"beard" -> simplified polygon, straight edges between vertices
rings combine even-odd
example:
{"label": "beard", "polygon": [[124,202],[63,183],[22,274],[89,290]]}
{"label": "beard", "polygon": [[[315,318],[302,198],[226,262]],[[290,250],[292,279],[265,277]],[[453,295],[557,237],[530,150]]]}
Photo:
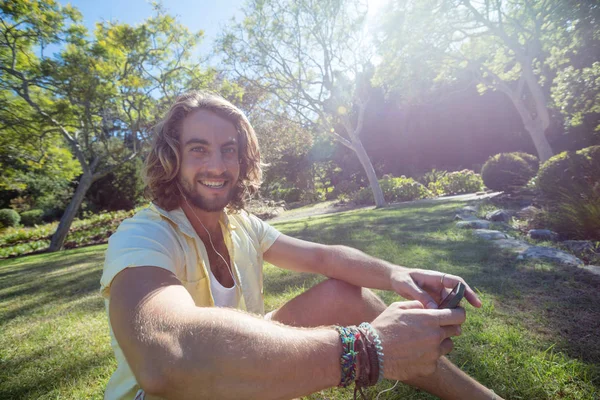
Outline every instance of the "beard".
{"label": "beard", "polygon": [[[235,191],[235,187],[230,187],[224,195],[218,197],[201,194],[194,190],[194,185],[203,185],[199,182],[202,178],[211,179],[208,177],[196,177],[194,182],[188,182],[180,178],[179,181],[181,187],[185,198],[200,210],[208,212],[215,212],[222,211],[227,206],[234,196]],[[230,185],[232,182],[231,176],[222,176],[218,178],[227,180],[226,185]]]}

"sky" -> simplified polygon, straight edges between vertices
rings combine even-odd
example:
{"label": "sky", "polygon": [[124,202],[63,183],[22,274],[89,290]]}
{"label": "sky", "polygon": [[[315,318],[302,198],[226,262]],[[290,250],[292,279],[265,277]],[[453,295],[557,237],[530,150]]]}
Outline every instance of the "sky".
{"label": "sky", "polygon": [[[204,30],[205,37],[198,49],[202,55],[209,55],[212,50],[213,42],[232,17],[234,17],[239,21],[243,17],[242,10],[243,0],[164,0],[163,5],[170,14],[177,16],[180,22],[193,32]],[[95,23],[103,20],[110,21],[118,21],[134,25],[142,22],[152,14],[152,7],[149,0],[59,0],[62,5],[70,4],[76,7],[82,13],[85,26],[93,33]]]}
{"label": "sky", "polygon": [[[204,56],[211,56],[214,41],[233,17],[239,22],[243,17],[242,8],[246,0],[163,0],[163,6],[167,9],[168,13],[177,16],[180,22],[193,32],[203,30],[205,34],[204,39],[197,50]],[[58,0],[62,4],[71,4],[81,11],[84,23],[91,33],[95,29],[95,23],[103,20],[110,21],[117,21],[135,25],[152,15],[152,7],[149,0]],[[386,0],[368,0],[370,14],[374,13]],[[50,53],[56,49],[48,48]],[[215,58],[210,59],[214,61],[219,61]]]}

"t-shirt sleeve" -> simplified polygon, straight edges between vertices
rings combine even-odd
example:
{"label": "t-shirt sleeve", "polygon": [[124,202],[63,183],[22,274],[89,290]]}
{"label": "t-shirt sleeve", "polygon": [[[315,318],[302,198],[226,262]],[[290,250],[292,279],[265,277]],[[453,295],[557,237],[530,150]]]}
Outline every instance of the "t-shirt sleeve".
{"label": "t-shirt sleeve", "polygon": [[268,250],[281,234],[278,230],[273,227],[252,214],[249,213],[250,224],[252,229],[256,234],[260,248],[263,254]]}
{"label": "t-shirt sleeve", "polygon": [[181,262],[179,252],[175,251],[179,245],[172,230],[166,221],[151,219],[135,218],[123,221],[117,230],[109,239],[101,282],[101,295],[107,299],[110,294],[110,287],[115,275],[127,268],[145,266],[159,267],[176,274],[176,266]]}

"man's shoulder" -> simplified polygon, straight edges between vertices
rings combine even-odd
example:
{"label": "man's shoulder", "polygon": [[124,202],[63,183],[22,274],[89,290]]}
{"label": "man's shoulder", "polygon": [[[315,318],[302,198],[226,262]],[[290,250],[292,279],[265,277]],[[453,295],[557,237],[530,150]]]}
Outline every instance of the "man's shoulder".
{"label": "man's shoulder", "polygon": [[175,224],[163,215],[155,205],[149,205],[149,206],[139,211],[131,217],[124,220],[121,223],[113,236],[121,236],[140,235],[148,237],[164,236],[166,235],[170,236],[176,234],[175,229]]}
{"label": "man's shoulder", "polygon": [[249,229],[256,229],[256,224],[264,224],[264,222],[255,215],[248,211],[243,209],[233,213],[228,213],[227,215],[231,223],[238,226],[243,226]]}

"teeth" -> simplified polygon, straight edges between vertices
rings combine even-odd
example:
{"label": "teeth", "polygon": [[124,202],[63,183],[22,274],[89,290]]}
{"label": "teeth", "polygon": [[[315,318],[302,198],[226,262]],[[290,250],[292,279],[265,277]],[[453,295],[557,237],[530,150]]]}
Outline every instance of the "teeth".
{"label": "teeth", "polygon": [[200,181],[203,185],[208,186],[214,188],[219,188],[224,186],[225,182],[223,181],[219,182],[205,181]]}

